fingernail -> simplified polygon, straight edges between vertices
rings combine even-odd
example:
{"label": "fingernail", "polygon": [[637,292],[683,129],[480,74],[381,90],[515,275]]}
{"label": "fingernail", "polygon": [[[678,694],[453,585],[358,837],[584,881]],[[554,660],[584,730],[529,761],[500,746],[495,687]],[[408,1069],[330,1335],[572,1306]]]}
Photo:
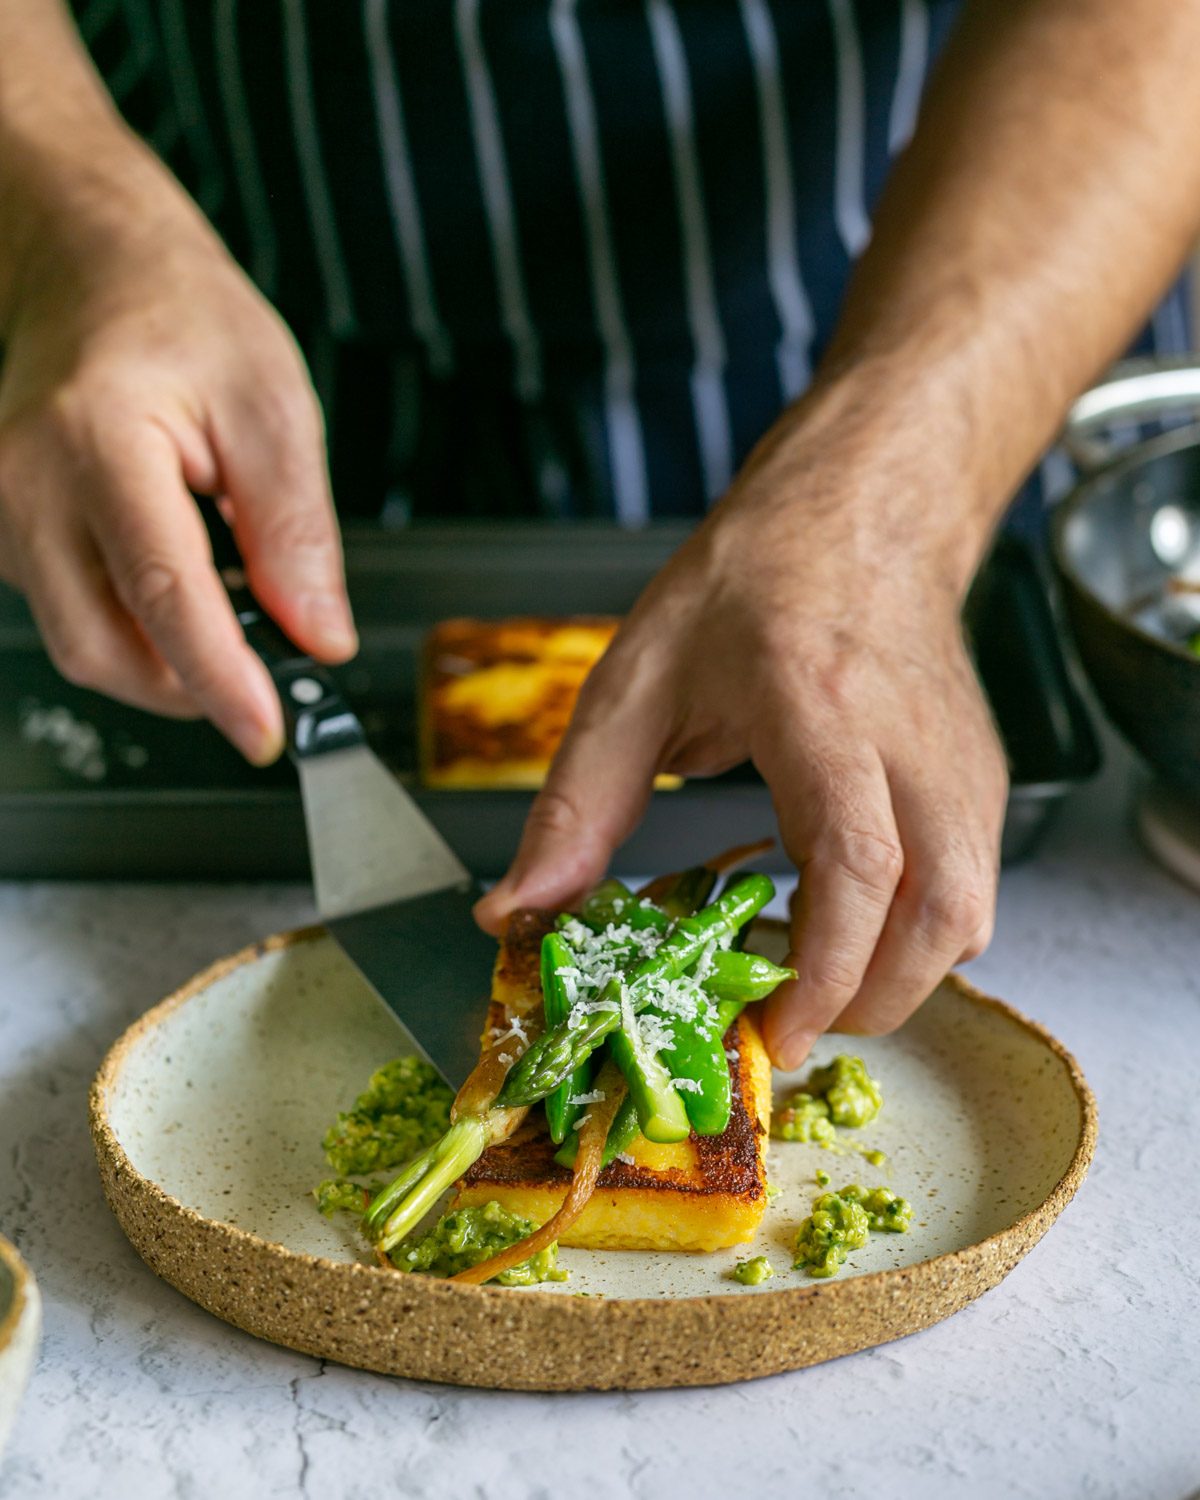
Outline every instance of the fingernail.
{"label": "fingernail", "polygon": [[802,1028],[788,1032],[776,1041],[773,1049],[775,1065],[784,1071],[790,1071],[800,1067],[804,1063],[817,1039],[817,1034]]}
{"label": "fingernail", "polygon": [[303,601],[301,613],[306,626],[320,649],[332,655],[352,655],[358,650],[358,637],[348,605],[344,599],[333,593],[317,593],[309,596]]}
{"label": "fingernail", "polygon": [[252,765],[265,766],[279,758],[285,747],[280,706],[276,692],[265,670],[255,658],[251,657],[251,692],[255,701],[252,712],[240,715],[228,730],[229,736],[235,745]]}
{"label": "fingernail", "polygon": [[484,914],[488,913],[498,905],[503,903],[509,894],[512,886],[511,878],[507,875],[495,883],[477,902],[474,909],[476,913]]}
{"label": "fingernail", "polygon": [[260,767],[271,764],[278,759],[284,748],[283,738],[279,731],[270,729],[257,719],[244,718],[231,726],[227,732],[236,747],[251,764]]}

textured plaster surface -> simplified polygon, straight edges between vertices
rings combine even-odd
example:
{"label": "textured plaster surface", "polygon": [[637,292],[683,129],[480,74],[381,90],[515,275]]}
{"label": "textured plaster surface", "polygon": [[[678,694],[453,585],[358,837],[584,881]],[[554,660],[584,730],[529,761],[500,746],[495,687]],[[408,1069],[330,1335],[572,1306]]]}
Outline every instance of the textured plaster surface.
{"label": "textured plaster surface", "polygon": [[86,1125],[86,1089],[107,1046],[143,1010],[216,956],[312,917],[305,893],[295,888],[36,886],[0,888],[0,1223],[38,1275],[45,1304],[44,1346],[0,1471],[3,1500],[114,1495],[126,1500],[295,1496],[545,1497],[586,1493],[590,1498],[801,1494],[817,1479],[825,1497],[971,1496],[973,1500],[1184,1500],[1200,1487],[1200,1305],[1195,1274],[1197,1233],[1189,1199],[1169,1202],[1163,1187],[1200,1180],[1200,899],[1144,860],[1128,828],[1129,765],[1117,751],[1104,778],[1073,801],[1034,862],[1004,874],[996,941],[969,977],[1046,1024],[1076,1053],[1100,1101],[1100,1144],[1089,1180],[1049,1235],[998,1289],[947,1322],[898,1343],[813,1369],[730,1388],[605,1395],[498,1394],[421,1385],[341,1368],[262,1343],[210,1317],[149,1273],[123,1236],[102,1197]]}

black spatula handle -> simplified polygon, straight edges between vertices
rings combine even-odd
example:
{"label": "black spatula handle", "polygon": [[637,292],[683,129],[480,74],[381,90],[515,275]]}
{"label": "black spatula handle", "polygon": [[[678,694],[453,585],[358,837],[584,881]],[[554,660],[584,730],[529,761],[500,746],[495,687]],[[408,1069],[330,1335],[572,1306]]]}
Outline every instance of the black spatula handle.
{"label": "black spatula handle", "polygon": [[242,564],[232,532],[211,501],[199,503],[210,535],[214,561],[248,643],[267,666],[283,706],[289,753],[295,760],[362,744],[365,738],[360,722],[343,697],[329,670],[301,651],[263,611],[247,585]]}

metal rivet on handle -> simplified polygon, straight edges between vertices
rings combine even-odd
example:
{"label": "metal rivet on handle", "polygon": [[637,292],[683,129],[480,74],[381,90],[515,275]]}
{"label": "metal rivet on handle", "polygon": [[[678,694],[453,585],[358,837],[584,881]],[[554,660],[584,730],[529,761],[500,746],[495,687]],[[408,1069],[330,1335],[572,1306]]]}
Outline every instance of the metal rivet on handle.
{"label": "metal rivet on handle", "polygon": [[294,680],[290,685],[289,692],[294,702],[302,706],[311,706],[320,700],[324,695],[324,690],[318,681],[310,677],[301,677]]}

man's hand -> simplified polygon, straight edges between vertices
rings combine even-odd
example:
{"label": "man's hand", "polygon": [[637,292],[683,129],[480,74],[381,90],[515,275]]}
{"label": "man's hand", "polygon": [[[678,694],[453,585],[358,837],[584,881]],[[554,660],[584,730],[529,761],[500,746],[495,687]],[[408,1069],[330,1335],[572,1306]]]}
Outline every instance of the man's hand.
{"label": "man's hand", "polygon": [[959,638],[958,606],[998,514],[1059,427],[1070,399],[1125,345],[1195,241],[1200,214],[1200,95],[1189,78],[1200,43],[1200,7],[1164,0],[969,0],[924,101],[916,136],[891,176],[814,392],[777,424],[713,516],[648,590],[590,681],[511,872],[478,912],[493,927],[514,904],[560,904],[597,876],[643,809],[654,768],[709,773],[749,756],[769,781],[787,849],[801,871],[790,962],[800,977],[768,1001],[767,1038],[777,1062],[795,1066],[826,1026],[878,1031],[898,1024],[958,959],[979,952],[989,936],[1005,784],[1001,756]]}
{"label": "man's hand", "polygon": [[772,1054],[781,1065],[798,1066],[819,1034],[831,1026],[862,1032],[888,1031],[901,1023],[956,962],[980,953],[990,937],[1006,785],[1003,758],[960,636],[958,578],[950,561],[910,534],[899,558],[879,504],[880,485],[895,486],[895,474],[867,473],[832,433],[813,439],[825,422],[790,418],[752,461],[722,505],[646,591],[585,686],[570,730],[533,810],[513,869],[480,906],[480,918],[493,928],[514,905],[566,905],[604,873],[614,850],[638,824],[656,771],[706,776],[751,759],[770,787],[786,851],[803,874],[793,907],[790,964],[800,977],[772,997],[765,1024]]}
{"label": "man's hand", "polygon": [[321,419],[298,353],[281,324],[216,243],[203,235],[165,231],[163,243],[111,248],[100,264],[83,262],[26,286],[0,383],[0,574],[25,592],[50,654],[67,679],[146,708],[178,715],[205,713],[254,762],[268,762],[281,748],[281,713],[269,676],[245,642],[211,561],[208,539],[189,490],[225,498],[256,596],[298,644],[329,661],[345,659],[356,646],[342,582],[338,538],[326,480]]}
{"label": "man's hand", "polygon": [[[231,521],[257,598],[299,646],[332,663],[356,650],[326,472],[323,428],[316,399],[294,341],[169,174],[112,116],[57,4],[25,0],[0,20],[0,43],[28,56],[4,75],[0,96],[0,213],[6,226],[0,263],[0,575],[25,592],[52,658],[68,679],[160,713],[209,716],[253,762],[270,761],[282,747],[281,709],[266,670],[246,644],[211,560],[209,544],[192,492],[216,496]],[[55,78],[37,88],[39,68]]]}

